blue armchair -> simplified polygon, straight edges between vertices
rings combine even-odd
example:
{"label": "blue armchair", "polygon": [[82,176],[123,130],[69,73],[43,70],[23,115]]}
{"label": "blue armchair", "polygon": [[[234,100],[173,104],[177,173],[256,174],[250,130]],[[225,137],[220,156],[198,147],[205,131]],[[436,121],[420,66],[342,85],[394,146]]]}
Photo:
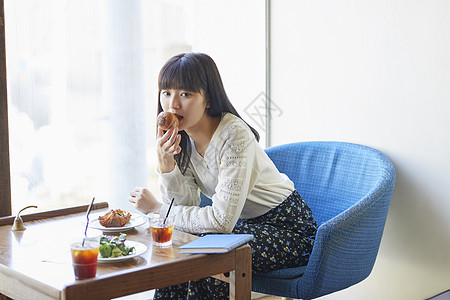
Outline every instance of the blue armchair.
{"label": "blue armchair", "polygon": [[252,276],[252,291],[290,298],[311,299],[347,288],[367,278],[372,270],[379,248],[395,182],[395,170],[390,160],[381,152],[365,146],[341,142],[304,142],[275,146],[265,150],[280,171],[286,174],[294,181],[296,189],[310,207],[319,225],[313,249],[308,266],[278,270]]}

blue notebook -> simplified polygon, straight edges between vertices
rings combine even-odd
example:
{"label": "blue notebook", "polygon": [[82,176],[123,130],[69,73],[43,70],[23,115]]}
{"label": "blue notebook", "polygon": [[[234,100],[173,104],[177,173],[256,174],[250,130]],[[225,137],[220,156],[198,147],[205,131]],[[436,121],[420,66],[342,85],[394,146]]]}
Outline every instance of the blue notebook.
{"label": "blue notebook", "polygon": [[246,243],[253,239],[253,235],[249,234],[210,234],[202,237],[196,240],[179,247],[180,253],[185,254],[187,253],[192,254],[217,253],[225,253]]}

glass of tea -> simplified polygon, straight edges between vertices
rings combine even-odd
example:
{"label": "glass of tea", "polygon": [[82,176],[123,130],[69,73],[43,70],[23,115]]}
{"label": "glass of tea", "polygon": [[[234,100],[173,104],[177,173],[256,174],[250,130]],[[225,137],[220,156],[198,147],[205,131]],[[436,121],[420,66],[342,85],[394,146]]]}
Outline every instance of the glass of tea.
{"label": "glass of tea", "polygon": [[84,235],[77,238],[75,238],[70,248],[71,249],[72,263],[76,280],[81,280],[95,277],[97,269],[97,261],[99,249],[100,242],[100,238],[103,232],[99,230],[88,229],[85,237]]}
{"label": "glass of tea", "polygon": [[158,216],[159,215],[155,215],[150,218],[150,227],[152,235],[153,245],[161,247],[168,247],[172,245],[172,237],[174,226],[174,220],[173,216],[168,216],[167,218]]}

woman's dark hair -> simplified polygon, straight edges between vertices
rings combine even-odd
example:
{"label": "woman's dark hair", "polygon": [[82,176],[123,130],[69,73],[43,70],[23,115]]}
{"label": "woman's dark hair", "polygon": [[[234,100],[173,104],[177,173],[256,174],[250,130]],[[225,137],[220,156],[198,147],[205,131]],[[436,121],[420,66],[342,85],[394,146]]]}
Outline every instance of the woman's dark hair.
{"label": "woman's dark hair", "polygon": [[[206,54],[200,53],[183,53],[170,58],[162,68],[159,74],[158,85],[159,89],[158,94],[158,114],[163,110],[160,101],[161,90],[168,89],[176,89],[194,92],[203,92],[206,100],[210,107],[206,109],[207,114],[212,117],[221,117],[228,112],[242,119],[230,101],[225,91],[217,66],[211,57]],[[175,159],[182,173],[184,174],[189,163],[192,149],[187,133],[181,130],[181,140],[180,145],[182,149],[180,153],[175,155]],[[254,128],[247,124],[254,134],[257,141],[259,141],[259,134]]]}

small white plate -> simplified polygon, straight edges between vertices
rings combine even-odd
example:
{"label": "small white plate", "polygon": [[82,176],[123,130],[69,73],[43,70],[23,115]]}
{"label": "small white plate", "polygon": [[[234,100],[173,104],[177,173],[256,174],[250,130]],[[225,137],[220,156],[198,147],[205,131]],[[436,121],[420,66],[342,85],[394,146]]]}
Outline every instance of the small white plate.
{"label": "small white plate", "polygon": [[99,254],[98,261],[100,263],[112,263],[121,262],[141,255],[145,252],[147,251],[147,246],[141,243],[133,241],[125,240],[125,245],[129,247],[135,247],[135,249],[132,254],[126,255],[128,256],[123,256],[111,258],[101,258]]}
{"label": "small white plate", "polygon": [[88,227],[101,230],[104,232],[124,232],[132,229],[136,227],[144,224],[147,222],[147,218],[144,218],[144,216],[140,215],[136,217],[132,215],[130,221],[122,227],[106,227],[102,226],[99,222],[98,217],[90,222]]}

